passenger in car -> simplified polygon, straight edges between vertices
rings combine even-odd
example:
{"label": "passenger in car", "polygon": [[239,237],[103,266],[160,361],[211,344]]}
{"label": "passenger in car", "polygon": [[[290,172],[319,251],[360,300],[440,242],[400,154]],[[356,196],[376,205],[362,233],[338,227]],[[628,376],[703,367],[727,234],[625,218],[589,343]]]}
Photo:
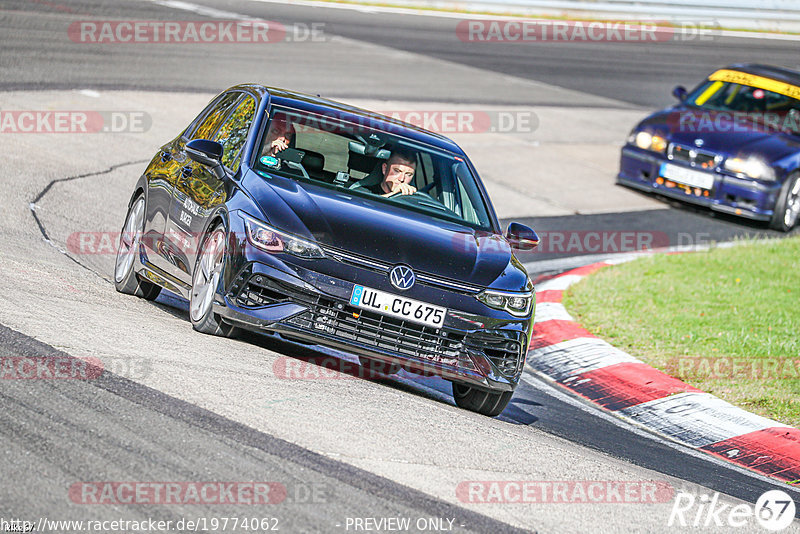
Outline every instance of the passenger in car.
{"label": "passenger in car", "polygon": [[409,195],[416,193],[417,189],[411,183],[414,177],[416,164],[416,155],[409,151],[400,149],[394,151],[387,161],[378,168],[351,187],[354,190],[368,191],[374,194],[389,197],[396,194]]}

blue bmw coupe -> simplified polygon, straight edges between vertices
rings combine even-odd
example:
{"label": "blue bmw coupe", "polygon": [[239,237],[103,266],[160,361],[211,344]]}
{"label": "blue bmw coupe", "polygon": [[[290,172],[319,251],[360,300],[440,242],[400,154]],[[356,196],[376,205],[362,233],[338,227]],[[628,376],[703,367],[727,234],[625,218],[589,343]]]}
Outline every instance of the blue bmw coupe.
{"label": "blue bmw coupe", "polygon": [[622,151],[618,183],[631,187],[706,206],[715,210],[769,223],[772,228],[786,232],[797,224],[800,213],[800,72],[777,67],[749,64],[737,64],[713,72],[691,92],[680,86],[672,92],[681,103],[651,115],[635,126]]}
{"label": "blue bmw coupe", "polygon": [[230,336],[240,328],[269,333],[302,343],[323,345],[358,356],[363,366],[387,375],[401,370],[438,375],[451,382],[456,405],[491,417],[500,414],[507,405],[520,378],[531,336],[535,299],[534,286],[514,253],[537,246],[536,232],[514,222],[504,232],[474,167],[462,150],[449,139],[384,116],[325,99],[257,85],[239,85],[219,94],[178,137],[160,148],[137,183],[131,196],[115,266],[116,290],[154,300],[163,287],[188,299],[191,324],[200,332]]}

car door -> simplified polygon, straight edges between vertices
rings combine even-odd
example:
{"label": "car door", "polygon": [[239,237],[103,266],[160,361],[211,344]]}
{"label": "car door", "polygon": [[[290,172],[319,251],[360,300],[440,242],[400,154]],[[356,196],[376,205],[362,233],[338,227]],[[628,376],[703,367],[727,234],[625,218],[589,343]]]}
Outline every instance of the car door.
{"label": "car door", "polygon": [[[218,206],[227,200],[225,183],[208,167],[187,159],[175,188],[170,211],[170,223],[175,234],[183,236],[183,245],[175,253],[173,258],[177,276],[186,283],[190,283],[192,270],[195,264],[202,234],[206,228],[209,218]],[[256,99],[250,94],[240,93],[224,118],[213,132],[202,128],[195,134],[194,138],[204,138],[219,142],[223,147],[222,163],[228,176],[233,176],[238,172],[241,161],[241,153],[256,111]]]}
{"label": "car door", "polygon": [[[190,140],[202,138],[210,139],[242,96],[241,91],[231,91],[221,95],[212,102],[179,138],[162,148],[162,156],[166,153],[170,163],[170,175],[168,179],[168,195],[163,239],[158,245],[156,265],[170,275],[185,282],[184,274],[192,268],[186,262],[190,251],[197,246],[196,239],[192,232],[190,220],[184,215],[184,222],[179,224],[181,214],[175,205],[183,205],[188,197],[187,191],[191,186],[191,178],[195,170],[195,163],[185,154],[185,146]],[[200,212],[194,204],[186,203],[194,220],[194,212]]]}
{"label": "car door", "polygon": [[147,192],[146,199],[144,234],[141,244],[145,247],[147,256],[150,262],[158,267],[164,267],[160,252],[163,248],[164,233],[169,215],[176,172],[176,165],[172,146],[175,142],[170,142],[159,149],[159,153],[154,157],[145,174]]}

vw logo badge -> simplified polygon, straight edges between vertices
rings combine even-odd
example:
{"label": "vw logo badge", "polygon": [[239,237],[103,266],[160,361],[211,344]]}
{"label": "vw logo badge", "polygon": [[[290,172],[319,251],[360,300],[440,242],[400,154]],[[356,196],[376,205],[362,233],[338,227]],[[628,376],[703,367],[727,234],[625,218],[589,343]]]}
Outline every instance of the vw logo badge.
{"label": "vw logo badge", "polygon": [[403,265],[396,266],[390,271],[389,276],[392,286],[399,290],[407,290],[414,286],[415,280],[415,275],[413,271],[410,267]]}
{"label": "vw logo badge", "polygon": [[694,140],[694,143],[696,147],[701,147],[704,145],[704,141],[702,138],[698,138]]}

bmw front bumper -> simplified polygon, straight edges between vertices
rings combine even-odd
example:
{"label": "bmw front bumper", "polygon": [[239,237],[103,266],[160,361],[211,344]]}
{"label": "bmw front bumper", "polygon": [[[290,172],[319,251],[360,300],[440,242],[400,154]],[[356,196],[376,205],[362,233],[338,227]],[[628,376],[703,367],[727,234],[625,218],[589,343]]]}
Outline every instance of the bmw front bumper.
{"label": "bmw front bumper", "polygon": [[621,151],[620,171],[617,177],[619,183],[638,189],[650,192],[655,192],[664,196],[704,206],[716,211],[728,213],[754,220],[766,221],[771,219],[781,184],[777,182],[766,184],[758,181],[738,178],[713,171],[714,184],[710,190],[697,194],[693,191],[689,192],[679,186],[670,185],[668,180],[663,180],[659,183],[661,165],[665,163],[673,163],[663,156],[631,146],[626,146]]}

